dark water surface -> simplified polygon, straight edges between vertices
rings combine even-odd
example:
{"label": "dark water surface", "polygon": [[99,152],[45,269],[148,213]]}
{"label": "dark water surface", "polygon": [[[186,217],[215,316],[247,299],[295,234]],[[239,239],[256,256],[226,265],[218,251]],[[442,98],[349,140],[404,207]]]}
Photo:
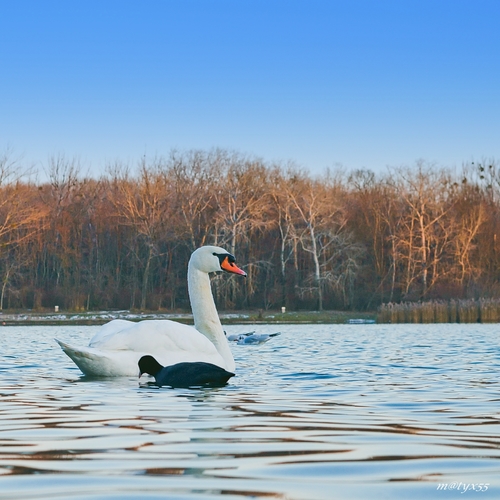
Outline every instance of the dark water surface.
{"label": "dark water surface", "polygon": [[[230,499],[255,498],[306,499],[500,498],[500,325],[314,325],[258,326],[260,334],[281,330],[282,335],[261,346],[233,346],[238,375],[225,387],[213,389],[160,389],[139,385],[137,379],[86,380],[57,346],[53,338],[85,345],[99,327],[57,326],[4,327],[0,329],[0,499]],[[249,331],[250,327],[237,325],[226,328],[229,334]]]}

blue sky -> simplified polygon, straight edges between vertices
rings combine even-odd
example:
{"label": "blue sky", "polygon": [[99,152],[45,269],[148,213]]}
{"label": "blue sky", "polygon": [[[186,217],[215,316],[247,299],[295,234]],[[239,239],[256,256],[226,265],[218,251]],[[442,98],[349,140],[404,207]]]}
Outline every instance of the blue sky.
{"label": "blue sky", "polygon": [[0,152],[10,147],[16,155],[42,169],[52,154],[75,158],[97,175],[109,161],[135,162],[143,156],[167,155],[172,150],[224,148],[260,157],[267,161],[293,161],[315,173],[340,164],[346,169],[368,168],[383,173],[387,166],[413,165],[419,158],[443,166],[459,166],[466,161],[500,157],[500,2],[496,0],[302,0],[60,0],[0,0]]}

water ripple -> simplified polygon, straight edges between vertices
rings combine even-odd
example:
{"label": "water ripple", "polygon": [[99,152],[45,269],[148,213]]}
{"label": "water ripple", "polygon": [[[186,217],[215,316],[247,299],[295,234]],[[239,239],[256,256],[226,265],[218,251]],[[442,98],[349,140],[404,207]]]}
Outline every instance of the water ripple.
{"label": "water ripple", "polygon": [[[96,327],[3,327],[0,331],[0,498],[108,499],[141,498],[251,498],[315,499],[348,498],[443,498],[440,484],[488,484],[490,498],[500,496],[500,439],[499,384],[500,352],[496,325],[288,325],[281,328],[282,335],[261,346],[232,346],[237,365],[237,376],[224,388],[188,390],[139,386],[137,379],[98,380],[84,378],[53,342],[53,336],[84,345],[92,335]],[[229,334],[243,332],[247,326],[228,327]]]}

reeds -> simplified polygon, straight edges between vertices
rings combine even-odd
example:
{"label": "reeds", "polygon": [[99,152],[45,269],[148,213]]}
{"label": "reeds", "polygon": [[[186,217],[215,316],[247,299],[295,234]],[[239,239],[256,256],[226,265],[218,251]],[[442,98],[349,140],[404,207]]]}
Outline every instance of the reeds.
{"label": "reeds", "polygon": [[422,302],[416,302],[390,303],[384,304],[380,307],[377,318],[377,322],[382,323],[491,323],[500,322],[500,299],[483,299],[478,300],[470,299],[445,301],[439,300],[434,300]]}
{"label": "reeds", "polygon": [[499,299],[479,299],[480,307],[480,321],[483,323],[496,323],[500,322],[500,312]]}

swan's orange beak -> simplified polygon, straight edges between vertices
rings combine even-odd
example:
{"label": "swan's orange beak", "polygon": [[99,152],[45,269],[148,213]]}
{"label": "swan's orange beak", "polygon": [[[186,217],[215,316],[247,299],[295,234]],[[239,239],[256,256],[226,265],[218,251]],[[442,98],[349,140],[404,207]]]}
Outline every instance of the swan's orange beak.
{"label": "swan's orange beak", "polygon": [[225,257],[221,263],[220,265],[222,269],[230,273],[238,274],[239,275],[243,276],[247,276],[247,273],[241,269],[233,262],[229,262],[229,257]]}

